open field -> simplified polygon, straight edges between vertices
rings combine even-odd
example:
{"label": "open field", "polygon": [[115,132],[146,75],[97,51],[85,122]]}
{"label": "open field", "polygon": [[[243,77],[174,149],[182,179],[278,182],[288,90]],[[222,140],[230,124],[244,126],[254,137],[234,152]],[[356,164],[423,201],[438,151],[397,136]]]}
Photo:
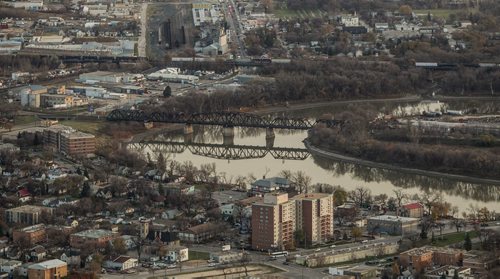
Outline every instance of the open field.
{"label": "open field", "polygon": [[36,122],[39,119],[34,115],[19,115],[21,116],[16,116],[14,120],[15,121],[15,125],[24,125]]}
{"label": "open field", "polygon": [[[463,232],[458,232],[447,234],[443,234],[442,237],[435,233],[434,238],[435,239],[434,243],[431,243],[431,233],[429,233],[428,239],[419,241],[417,245],[418,246],[430,245],[435,246],[442,247],[458,243],[463,242],[465,237],[465,232],[461,231]],[[479,235],[477,231],[468,231],[469,235],[471,239],[475,238]]]}
{"label": "open field", "polygon": [[65,121],[60,121],[59,124],[72,127],[73,128],[77,130],[95,135],[99,133],[99,129],[102,128],[105,122],[103,121],[89,121],[69,120],[63,120]]}
{"label": "open field", "polygon": [[311,18],[319,18],[328,15],[328,13],[324,11],[318,9],[316,10],[298,10],[298,11],[287,9],[274,9],[273,14],[277,17],[283,19],[291,19],[298,18],[302,19]]}
{"label": "open field", "polygon": [[204,252],[196,251],[189,250],[188,252],[188,256],[189,260],[206,260],[210,259],[210,256],[208,252]]}
{"label": "open field", "polygon": [[456,14],[462,12],[468,14],[472,12],[476,12],[478,10],[474,9],[430,9],[428,10],[413,10],[414,13],[419,16],[427,16],[429,12],[430,12],[432,16],[441,18],[446,19],[448,19],[450,14]]}
{"label": "open field", "polygon": [[[218,268],[195,272],[183,272],[174,274],[170,274],[167,276],[175,276],[176,279],[186,278],[239,278],[246,277],[246,273],[249,276],[253,276],[281,272],[282,270],[271,266],[258,264],[250,264],[245,267],[241,266],[237,267],[220,267]],[[152,277],[147,278],[149,279],[156,279],[165,278],[165,276],[156,276]]]}

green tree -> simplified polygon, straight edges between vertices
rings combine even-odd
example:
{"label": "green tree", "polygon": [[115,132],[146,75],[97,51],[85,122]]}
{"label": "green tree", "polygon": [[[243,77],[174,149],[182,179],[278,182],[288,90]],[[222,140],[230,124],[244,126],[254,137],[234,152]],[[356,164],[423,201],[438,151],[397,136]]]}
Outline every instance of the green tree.
{"label": "green tree", "polygon": [[464,242],[464,248],[466,251],[470,251],[472,248],[472,243],[468,232],[466,232]]}
{"label": "green tree", "polygon": [[458,270],[456,269],[454,269],[454,272],[453,279],[459,279]]}
{"label": "green tree", "polygon": [[163,97],[167,97],[165,98],[171,97],[172,93],[171,87],[168,85],[167,85],[164,90],[163,93]]}

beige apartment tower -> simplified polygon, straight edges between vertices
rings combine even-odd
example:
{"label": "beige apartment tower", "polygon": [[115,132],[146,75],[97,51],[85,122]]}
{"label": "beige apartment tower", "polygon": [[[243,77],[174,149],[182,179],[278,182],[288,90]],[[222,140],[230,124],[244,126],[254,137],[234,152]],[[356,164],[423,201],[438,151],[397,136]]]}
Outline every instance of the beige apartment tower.
{"label": "beige apartment tower", "polygon": [[260,203],[256,203],[252,205],[252,248],[259,250],[266,250],[273,249],[284,250],[293,247],[294,243],[294,233],[296,229],[296,221],[295,202],[288,199],[288,194],[269,193],[264,196],[264,200]]}

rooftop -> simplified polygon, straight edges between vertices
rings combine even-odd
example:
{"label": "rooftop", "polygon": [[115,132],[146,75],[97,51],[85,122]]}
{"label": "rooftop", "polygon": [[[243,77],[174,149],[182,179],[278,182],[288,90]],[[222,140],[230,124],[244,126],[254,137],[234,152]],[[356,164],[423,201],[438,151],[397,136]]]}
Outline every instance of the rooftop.
{"label": "rooftop", "polygon": [[205,223],[203,224],[191,227],[187,230],[199,235],[200,233],[216,230],[218,230],[220,226],[214,223]]}
{"label": "rooftop", "polygon": [[403,207],[410,210],[412,209],[416,209],[423,208],[422,204],[421,204],[417,202],[415,203],[411,203],[403,205]]}
{"label": "rooftop", "polygon": [[20,231],[28,233],[34,232],[45,229],[45,225],[43,224],[38,224],[36,225],[30,226],[20,229]]}
{"label": "rooftop", "polygon": [[293,197],[292,200],[315,200],[328,197],[333,197],[333,195],[332,194],[324,193],[303,193],[305,194],[300,194]]}
{"label": "rooftop", "polygon": [[27,205],[23,205],[25,206],[15,207],[17,208],[8,209],[7,211],[15,212],[28,213],[38,213],[42,211],[43,210],[47,210],[48,208],[43,207],[39,206]]}
{"label": "rooftop", "polygon": [[397,216],[387,215],[381,215],[379,216],[374,216],[367,219],[370,220],[389,221],[395,221],[393,222],[399,221],[403,223],[412,222],[416,222],[420,220],[417,218],[413,218]]}
{"label": "rooftop", "polygon": [[68,265],[65,262],[58,259],[54,259],[46,261],[31,265],[28,267],[29,269],[44,270],[60,267]]}
{"label": "rooftop", "polygon": [[97,239],[98,238],[110,236],[114,234],[112,231],[98,229],[96,230],[89,230],[83,231],[76,233],[72,234],[75,236],[87,238],[93,238]]}

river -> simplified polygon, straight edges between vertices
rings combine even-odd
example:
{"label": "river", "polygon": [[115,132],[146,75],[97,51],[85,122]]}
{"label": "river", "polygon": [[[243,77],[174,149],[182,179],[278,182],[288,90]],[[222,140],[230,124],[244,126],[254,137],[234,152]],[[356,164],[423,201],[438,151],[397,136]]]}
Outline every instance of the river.
{"label": "river", "polygon": [[[233,180],[240,175],[246,176],[250,174],[258,178],[264,175],[269,177],[278,175],[282,170],[303,171],[312,178],[312,183],[324,183],[343,186],[348,191],[360,186],[369,188],[373,195],[384,193],[392,197],[394,190],[401,189],[410,195],[437,191],[441,192],[446,200],[454,206],[458,206],[461,212],[466,211],[470,204],[482,207],[486,206],[490,210],[500,212],[500,185],[477,184],[445,178],[439,178],[405,173],[403,172],[369,167],[322,158],[308,153],[302,141],[307,137],[307,132],[299,130],[276,130],[274,142],[266,141],[266,129],[248,128],[234,128],[235,134],[234,139],[228,138],[224,139],[221,127],[209,126],[195,126],[194,133],[190,139],[194,144],[190,145],[182,144],[186,139],[181,131],[162,134],[155,137],[154,142],[172,142],[168,144],[158,144],[144,145],[138,150],[144,154],[149,153],[153,157],[161,152],[169,159],[181,162],[190,161],[196,166],[209,163],[215,163],[218,174]],[[272,116],[306,117],[311,119],[315,119],[325,113],[333,113],[345,110],[348,106],[344,104],[318,108],[293,111],[285,113],[278,113]],[[397,109],[401,111],[401,107],[411,106],[415,107],[415,103],[406,104],[386,103],[375,103],[371,105],[382,112],[393,111]],[[447,104],[450,109],[459,109],[470,108],[471,104],[462,102],[451,102]]]}

